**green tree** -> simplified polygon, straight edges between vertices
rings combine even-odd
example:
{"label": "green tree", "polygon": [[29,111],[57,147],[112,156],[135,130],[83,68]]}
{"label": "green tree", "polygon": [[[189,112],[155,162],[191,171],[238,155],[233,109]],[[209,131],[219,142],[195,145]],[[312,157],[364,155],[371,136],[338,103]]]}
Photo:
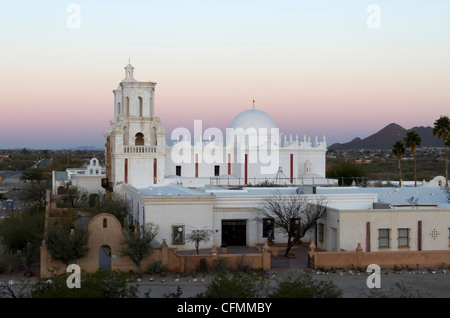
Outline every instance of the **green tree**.
{"label": "green tree", "polygon": [[434,124],[433,131],[433,135],[437,137],[438,138],[442,138],[444,144],[445,152],[445,169],[446,187],[448,187],[448,156],[447,149],[450,137],[450,120],[448,116],[440,116],[440,118],[435,121]]}
{"label": "green tree", "polygon": [[52,229],[48,236],[47,243],[47,248],[53,260],[60,260],[66,265],[71,264],[75,260],[86,256],[89,250],[88,244],[89,236],[89,231],[84,228],[78,227],[71,229],[57,227],[57,228]]}
{"label": "green tree", "polygon": [[210,238],[214,231],[205,229],[200,230],[198,229],[193,229],[186,237],[187,241],[195,244],[195,246],[197,254],[199,254],[199,246],[201,242],[205,242],[209,241]]}
{"label": "green tree", "polygon": [[299,270],[288,272],[279,282],[276,289],[267,296],[270,298],[341,298],[343,293],[337,286],[337,285],[330,280],[326,280],[326,281],[314,279],[311,273]]}
{"label": "green tree", "polygon": [[392,153],[395,155],[398,162],[399,183],[399,187],[402,187],[402,179],[401,174],[402,176],[401,167],[401,161],[404,155],[406,150],[404,144],[403,145],[402,141],[397,141],[393,146]]}
{"label": "green tree", "polygon": [[44,181],[49,179],[49,175],[43,169],[39,168],[32,168],[22,172],[22,173],[20,177],[20,181],[27,183],[29,181],[33,184],[39,184]]}
{"label": "green tree", "polygon": [[259,221],[262,222],[266,218],[273,219],[275,229],[279,229],[288,238],[287,243],[287,248],[284,255],[287,256],[291,248],[304,237],[309,230],[315,225],[318,220],[326,215],[326,203],[322,197],[315,200],[308,200],[305,195],[300,194],[284,195],[278,192],[274,195],[264,199],[259,209],[260,216]]}
{"label": "green tree", "polygon": [[50,188],[49,175],[43,169],[37,168],[32,168],[22,173],[20,180],[25,183],[29,183],[29,185],[23,188],[20,195],[20,199],[25,202],[32,204],[39,209],[44,209],[46,204],[46,191]]}
{"label": "green tree", "polygon": [[18,251],[22,251],[26,249],[29,242],[34,246],[39,246],[43,238],[44,226],[44,213],[32,213],[29,209],[20,213],[11,216],[3,220],[0,224],[0,239],[7,250]]}
{"label": "green tree", "polygon": [[158,231],[158,226],[150,226],[147,228],[144,226],[136,226],[134,231],[130,228],[125,227],[122,231],[123,235],[123,240],[122,244],[123,246],[120,251],[121,256],[125,256],[129,257],[136,266],[137,272],[140,277],[141,275],[141,270],[140,265],[142,260],[146,257],[152,254],[153,250],[151,243],[157,235]]}
{"label": "green tree", "polygon": [[406,136],[404,139],[405,146],[410,149],[412,156],[413,154],[414,164],[414,182],[416,188],[417,186],[417,174],[416,159],[416,155],[417,147],[421,145],[422,141],[422,139],[418,133],[414,131],[408,131]]}
{"label": "green tree", "polygon": [[108,213],[114,215],[120,222],[125,227],[125,220],[128,215],[130,211],[130,204],[124,197],[114,192],[113,193],[99,194],[99,201],[97,206],[95,209],[95,214],[100,213]]}

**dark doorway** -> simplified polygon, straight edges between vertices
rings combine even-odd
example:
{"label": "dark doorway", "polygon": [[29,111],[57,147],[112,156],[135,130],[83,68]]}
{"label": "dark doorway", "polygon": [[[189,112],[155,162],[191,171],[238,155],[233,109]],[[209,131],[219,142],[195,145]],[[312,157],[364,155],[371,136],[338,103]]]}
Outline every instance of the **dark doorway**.
{"label": "dark doorway", "polygon": [[102,245],[99,249],[99,269],[111,270],[111,250],[110,246],[106,245]]}
{"label": "dark doorway", "polygon": [[222,220],[222,242],[230,246],[246,246],[246,220]]}

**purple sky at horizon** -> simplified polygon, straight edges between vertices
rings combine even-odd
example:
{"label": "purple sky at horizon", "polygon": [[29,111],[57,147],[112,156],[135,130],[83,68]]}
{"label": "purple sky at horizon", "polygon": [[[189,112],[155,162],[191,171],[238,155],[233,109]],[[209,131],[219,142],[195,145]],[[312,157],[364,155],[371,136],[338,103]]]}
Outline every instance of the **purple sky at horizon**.
{"label": "purple sky at horizon", "polygon": [[[450,45],[450,2],[434,1],[432,6],[416,1],[299,1],[233,0],[225,2],[216,0],[131,2],[127,5],[120,1],[46,1],[24,1],[0,2],[0,103],[2,118],[0,129],[0,148],[71,148],[85,145],[104,147],[104,133],[113,117],[113,91],[124,77],[124,68],[130,56],[136,80],[157,82],[155,110],[166,129],[168,138],[173,129],[179,127],[193,128],[194,120],[203,120],[203,128],[216,127],[224,130],[237,114],[252,107],[252,99],[258,109],[265,111],[273,117],[282,133],[326,137],[329,146],[335,142],[347,142],[356,137],[364,138],[394,122],[407,129],[417,126],[430,126],[442,115],[449,115]],[[366,9],[374,2],[380,9],[380,28],[369,28],[366,20],[373,14]],[[73,12],[66,11],[73,2],[80,10],[80,28],[69,28],[67,22]]]}

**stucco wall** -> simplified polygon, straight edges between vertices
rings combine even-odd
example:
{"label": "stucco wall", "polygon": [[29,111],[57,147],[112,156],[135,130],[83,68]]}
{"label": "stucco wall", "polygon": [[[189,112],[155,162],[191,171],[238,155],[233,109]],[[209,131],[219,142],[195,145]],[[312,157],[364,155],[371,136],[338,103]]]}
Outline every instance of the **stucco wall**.
{"label": "stucco wall", "polygon": [[[339,221],[341,230],[339,234],[339,247],[346,250],[352,250],[356,243],[360,242],[364,251],[366,251],[366,224],[370,221],[370,243],[372,252],[381,251],[418,251],[418,222],[422,221],[422,250],[450,250],[449,242],[450,214],[448,209],[424,208],[416,209],[407,208],[403,209],[384,209],[362,210],[343,210],[339,211]],[[390,247],[379,247],[378,233],[378,229],[390,229]],[[405,228],[409,229],[409,247],[398,247],[398,229]]]}

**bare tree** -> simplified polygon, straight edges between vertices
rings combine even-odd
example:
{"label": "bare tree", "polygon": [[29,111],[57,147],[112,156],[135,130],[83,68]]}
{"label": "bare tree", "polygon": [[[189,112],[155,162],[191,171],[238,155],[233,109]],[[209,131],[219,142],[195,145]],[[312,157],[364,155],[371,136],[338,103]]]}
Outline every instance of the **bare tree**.
{"label": "bare tree", "polygon": [[304,194],[297,194],[283,195],[279,192],[274,195],[266,198],[259,209],[260,217],[260,222],[264,219],[271,219],[273,223],[274,229],[278,229],[287,236],[287,248],[285,254],[287,256],[291,248],[304,237],[307,232],[316,224],[317,220],[325,216],[327,211],[325,200],[321,197],[316,198],[315,200],[309,199]]}

